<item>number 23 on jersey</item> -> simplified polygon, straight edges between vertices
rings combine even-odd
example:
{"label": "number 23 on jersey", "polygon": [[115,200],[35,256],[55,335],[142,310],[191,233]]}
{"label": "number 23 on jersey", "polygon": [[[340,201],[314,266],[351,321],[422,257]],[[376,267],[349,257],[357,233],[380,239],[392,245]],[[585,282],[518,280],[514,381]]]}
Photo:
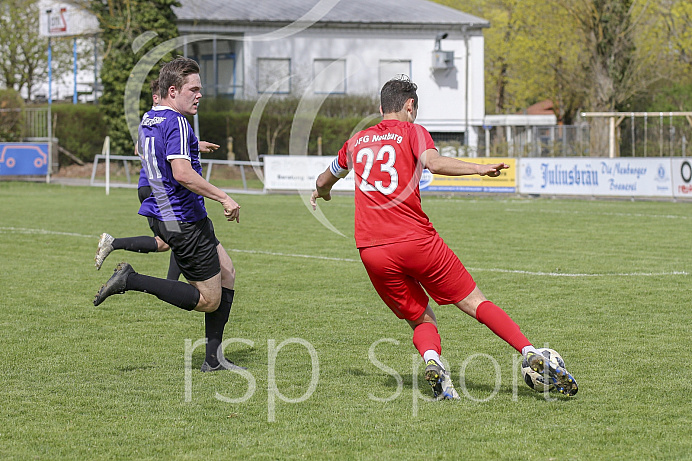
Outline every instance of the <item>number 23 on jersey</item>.
{"label": "number 23 on jersey", "polygon": [[[398,185],[398,173],[394,166],[396,158],[396,151],[392,145],[383,145],[376,154],[371,148],[366,147],[358,151],[356,158],[356,163],[364,163],[364,169],[361,177],[360,188],[362,192],[372,192],[377,191],[385,195],[389,195],[395,191]],[[376,161],[380,168],[380,171],[389,174],[390,180],[388,185],[384,187],[384,181],[376,180],[371,184],[369,178]],[[387,162],[383,160],[387,154]]]}

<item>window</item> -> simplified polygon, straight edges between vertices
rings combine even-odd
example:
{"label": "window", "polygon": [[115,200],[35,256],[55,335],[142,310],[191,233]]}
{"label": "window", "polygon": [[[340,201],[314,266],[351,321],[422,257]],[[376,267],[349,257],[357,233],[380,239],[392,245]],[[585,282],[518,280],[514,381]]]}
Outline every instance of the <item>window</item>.
{"label": "window", "polygon": [[[258,58],[257,63],[257,73],[258,71],[257,84],[258,92],[263,93],[270,91],[271,88],[274,93],[281,93],[285,94],[290,93],[290,63],[290,59],[286,58]],[[272,89],[272,85],[279,85]]]}
{"label": "window", "polygon": [[[214,39],[190,43],[189,45],[184,47],[183,54],[197,61],[200,67],[200,75],[202,83],[202,92],[204,96],[212,97],[216,96],[233,97],[236,90],[236,64],[235,45],[233,41],[227,40],[218,40]],[[187,52],[188,47],[190,52]]]}
{"label": "window", "polygon": [[379,65],[379,88],[380,90],[385,83],[398,75],[403,74],[411,77],[411,60],[380,60]]}
{"label": "window", "polygon": [[235,54],[231,53],[227,53],[225,54],[219,54],[217,58],[218,66],[218,93],[224,95],[234,94],[235,92],[236,78],[235,80],[236,65]]}
{"label": "window", "polygon": [[324,94],[344,94],[346,91],[346,61],[342,59],[338,60],[334,59],[314,59],[313,66],[314,92]]}
{"label": "window", "polygon": [[235,94],[235,55],[232,53],[217,54],[217,74],[214,73],[214,64],[213,55],[202,55],[199,61],[201,77],[203,88],[203,94],[211,96],[217,95],[226,96]]}

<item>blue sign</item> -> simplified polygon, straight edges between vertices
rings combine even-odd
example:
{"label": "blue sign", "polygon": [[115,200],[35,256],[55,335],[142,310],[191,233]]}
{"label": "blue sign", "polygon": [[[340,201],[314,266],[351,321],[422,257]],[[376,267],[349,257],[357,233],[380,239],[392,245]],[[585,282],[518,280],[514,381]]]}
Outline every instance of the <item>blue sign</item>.
{"label": "blue sign", "polygon": [[48,156],[49,148],[48,143],[0,143],[0,176],[29,175],[48,175]]}

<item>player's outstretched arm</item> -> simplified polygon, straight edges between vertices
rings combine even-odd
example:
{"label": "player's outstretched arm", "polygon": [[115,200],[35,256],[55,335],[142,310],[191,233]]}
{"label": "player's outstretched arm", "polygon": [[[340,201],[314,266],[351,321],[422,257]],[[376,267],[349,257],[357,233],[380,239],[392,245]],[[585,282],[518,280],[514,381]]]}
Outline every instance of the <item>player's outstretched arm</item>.
{"label": "player's outstretched arm", "polygon": [[434,174],[453,176],[471,175],[476,174],[483,176],[497,177],[501,174],[501,170],[509,168],[509,165],[504,163],[492,164],[480,164],[462,161],[457,159],[442,156],[434,149],[428,149],[421,155],[421,159],[425,167]]}
{"label": "player's outstretched arm", "polygon": [[317,206],[316,199],[321,198],[327,201],[331,200],[331,195],[330,193],[332,188],[340,178],[333,175],[329,167],[324,172],[319,175],[316,181],[316,189],[311,196],[310,203],[315,211]]}
{"label": "player's outstretched arm", "polygon": [[207,181],[194,170],[188,160],[180,158],[171,160],[171,166],[174,178],[182,185],[193,192],[197,194],[219,202],[224,208],[224,214],[228,221],[235,221],[239,222],[239,214],[240,206],[223,191]]}

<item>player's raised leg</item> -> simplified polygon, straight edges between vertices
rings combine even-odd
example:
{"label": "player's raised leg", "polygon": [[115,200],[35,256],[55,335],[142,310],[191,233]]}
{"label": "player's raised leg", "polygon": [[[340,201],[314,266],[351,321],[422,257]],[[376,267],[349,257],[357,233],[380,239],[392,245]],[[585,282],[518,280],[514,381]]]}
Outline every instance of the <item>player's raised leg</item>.
{"label": "player's raised leg", "polygon": [[107,257],[112,251],[121,249],[128,251],[143,253],[162,251],[166,251],[168,247],[162,240],[149,236],[142,236],[122,238],[116,238],[107,233],[103,233],[100,237],[95,256],[95,267],[99,270]]}
{"label": "player's raised leg", "polygon": [[98,306],[112,295],[125,293],[127,291],[138,291],[152,294],[163,301],[185,310],[192,311],[199,307],[203,308],[207,306],[201,297],[198,289],[190,284],[173,280],[161,279],[137,273],[129,263],[121,262],[116,267],[112,276],[99,290],[94,299],[94,305]]}
{"label": "player's raised leg", "polygon": [[538,353],[536,349],[521,331],[519,326],[515,323],[505,311],[487,299],[477,286],[464,300],[455,304],[458,308],[475,318],[486,326],[498,336],[522,354],[534,371],[541,373],[546,372],[554,383],[558,391],[566,395],[575,395],[578,388],[575,379],[563,367],[556,367],[548,362],[542,354]]}
{"label": "player's raised leg", "polygon": [[[196,310],[205,313],[205,331],[207,342],[205,361],[201,368],[202,372],[230,369],[244,369],[225,359],[220,348],[223,338],[224,327],[228,321],[234,294],[234,289],[222,286],[222,273],[235,275],[233,267],[229,266],[230,258],[226,255],[224,270],[207,280],[187,283],[174,280],[156,278],[137,273],[130,264],[124,262],[117,265],[111,278],[101,287],[94,300],[94,305],[97,306],[110,296],[128,291],[138,291],[152,294],[161,300],[180,308],[189,311]],[[226,281],[227,285],[233,286],[233,281]]]}

